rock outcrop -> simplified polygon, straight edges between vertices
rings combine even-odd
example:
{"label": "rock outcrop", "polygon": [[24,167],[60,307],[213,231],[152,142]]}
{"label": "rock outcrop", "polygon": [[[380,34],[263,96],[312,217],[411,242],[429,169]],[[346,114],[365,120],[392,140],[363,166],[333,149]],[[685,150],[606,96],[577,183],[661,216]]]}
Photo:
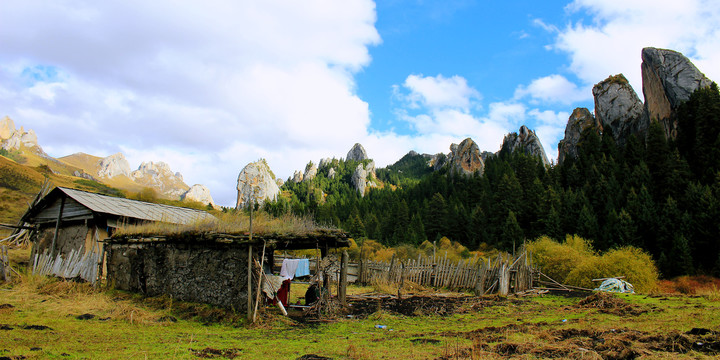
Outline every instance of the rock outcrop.
{"label": "rock outcrop", "polygon": [[317,174],[318,169],[316,165],[311,161],[311,162],[307,164],[305,170],[303,174],[302,181],[308,182],[315,178]]}
{"label": "rock outcrop", "polygon": [[295,171],[293,175],[292,180],[295,183],[299,183],[303,181],[303,177],[304,177],[303,173],[299,171]]}
{"label": "rock outcrop", "polygon": [[632,87],[622,73],[610,77],[595,85],[592,90],[595,106],[595,117],[605,131],[611,130],[616,143],[623,145],[628,137],[633,134],[646,134],[649,124],[643,117],[643,104]]}
{"label": "rock outcrop", "polygon": [[239,174],[237,184],[238,195],[237,197],[236,208],[244,208],[254,202],[262,204],[266,201],[271,201],[276,199],[280,191],[273,175],[265,159],[260,160],[246,165]]}
{"label": "rock outcrop", "polygon": [[351,149],[348,153],[346,157],[346,161],[362,161],[368,159],[367,153],[362,145],[358,143],[356,143]]}
{"label": "rock outcrop", "polygon": [[13,120],[7,116],[3,117],[5,118],[0,119],[0,140],[2,140],[9,139],[15,131],[15,125]]}
{"label": "rock outcrop", "polygon": [[529,129],[524,125],[522,125],[517,133],[513,132],[506,135],[503,140],[501,151],[506,151],[510,153],[517,151],[523,151],[525,154],[538,157],[542,160],[545,165],[549,164],[548,158],[540,141],[535,132]]}
{"label": "rock outcrop", "polygon": [[204,204],[208,204],[215,208],[216,206],[208,188],[206,186],[199,184],[194,184],[182,195],[181,199],[186,200],[198,202]]}
{"label": "rock outcrop", "polygon": [[668,139],[675,139],[677,135],[677,120],[675,111],[682,102],[687,101],[692,93],[697,89],[710,86],[712,82],[704,74],[699,71],[691,61],[679,52],[664,49],[650,48],[643,48],[642,53],[642,66],[643,93],[645,99],[644,112],[645,122],[658,121],[662,124]]}
{"label": "rock outcrop", "polygon": [[162,196],[174,199],[180,199],[189,188],[184,182],[181,173],[175,173],[170,169],[169,165],[163,162],[151,162],[142,162],[137,170],[133,171],[130,175],[131,179],[142,186],[152,188],[158,191]]}
{"label": "rock outcrop", "polygon": [[22,146],[31,149],[34,153],[48,157],[42,150],[38,143],[37,136],[32,128],[26,132],[22,126],[19,130],[15,128],[14,121],[6,115],[4,118],[0,120],[0,148],[10,151],[13,150],[20,150]]}
{"label": "rock outcrop", "polygon": [[576,158],[578,154],[578,145],[580,141],[582,133],[591,128],[595,128],[599,135],[602,130],[602,126],[587,108],[576,108],[570,116],[565,131],[565,135],[558,145],[558,164],[560,164],[567,158]]}
{"label": "rock outcrop", "polygon": [[352,176],[351,180],[354,187],[360,194],[362,196],[364,196],[367,183],[367,176],[368,174],[363,165],[364,164],[358,164],[355,171]]}
{"label": "rock outcrop", "polygon": [[[471,175],[475,173],[483,174],[484,170],[484,163],[481,157],[478,145],[470,138],[467,138],[459,144],[451,144],[450,148],[451,152],[448,154],[447,159],[443,162],[449,166],[451,173],[457,173],[465,175]],[[441,161],[442,157],[436,158],[436,164]]]}
{"label": "rock outcrop", "polygon": [[131,170],[128,162],[122,153],[116,153],[100,160],[98,164],[98,178],[112,178],[120,175],[124,175],[130,177]]}
{"label": "rock outcrop", "polygon": [[336,175],[336,171],[335,168],[330,168],[328,172],[328,178],[331,179],[335,179]]}

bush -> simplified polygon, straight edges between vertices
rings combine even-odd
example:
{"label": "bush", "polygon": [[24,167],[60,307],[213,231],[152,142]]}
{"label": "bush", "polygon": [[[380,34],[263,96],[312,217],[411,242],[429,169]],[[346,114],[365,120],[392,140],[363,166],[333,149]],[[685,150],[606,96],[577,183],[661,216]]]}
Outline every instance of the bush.
{"label": "bush", "polygon": [[632,284],[637,292],[646,293],[655,289],[658,279],[658,271],[654,263],[649,255],[640,249],[633,247],[625,247],[611,250],[601,256],[595,256],[587,259],[581,263],[569,273],[566,279],[566,283],[570,285],[592,288],[599,286],[599,282],[593,282],[592,279],[622,276],[625,276],[624,280]]}
{"label": "bush", "polygon": [[539,267],[546,275],[559,282],[565,282],[567,275],[581,263],[594,256],[590,241],[584,239],[576,235],[573,236],[567,235],[564,243],[560,243],[546,236],[540,238],[527,244],[526,247],[531,253],[534,264]]}
{"label": "bush", "polygon": [[658,279],[658,271],[650,255],[640,249],[629,246],[611,250],[601,255],[596,254],[592,249],[590,242],[577,236],[567,235],[565,242],[561,244],[547,237],[542,237],[528,244],[528,248],[532,253],[533,262],[547,275],[559,282],[570,285],[591,288],[599,286],[599,282],[593,282],[592,279],[625,276],[625,280],[632,284],[637,292],[649,292],[655,289]]}

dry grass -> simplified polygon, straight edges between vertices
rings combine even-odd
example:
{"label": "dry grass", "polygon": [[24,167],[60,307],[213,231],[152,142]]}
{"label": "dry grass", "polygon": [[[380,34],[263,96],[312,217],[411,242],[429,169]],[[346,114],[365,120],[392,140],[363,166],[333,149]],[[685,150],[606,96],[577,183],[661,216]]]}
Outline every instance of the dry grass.
{"label": "dry grass", "polygon": [[659,282],[659,286],[658,293],[671,294],[700,295],[715,301],[720,300],[720,279],[705,275],[701,275],[697,276],[683,276],[675,278],[671,280],[663,280]]}
{"label": "dry grass", "polygon": [[[138,225],[127,225],[118,229],[114,236],[155,236],[160,235],[169,236],[187,234],[216,233],[223,234],[247,234],[250,230],[250,217],[243,213],[221,213],[216,215],[216,219],[208,219],[185,225],[158,223],[153,223]],[[275,218],[261,211],[254,213],[253,222],[253,233],[258,235],[267,234],[282,234],[307,235],[323,231],[331,231],[336,230],[318,225],[309,217],[297,217],[290,214]]]}

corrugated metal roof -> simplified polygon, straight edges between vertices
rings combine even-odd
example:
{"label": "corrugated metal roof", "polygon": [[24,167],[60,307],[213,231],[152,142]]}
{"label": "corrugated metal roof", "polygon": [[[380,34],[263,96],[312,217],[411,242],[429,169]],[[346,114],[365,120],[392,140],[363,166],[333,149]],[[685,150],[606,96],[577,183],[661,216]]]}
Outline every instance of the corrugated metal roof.
{"label": "corrugated metal roof", "polygon": [[160,204],[149,203],[140,201],[114,197],[61,187],[57,187],[65,194],[88,208],[94,212],[102,213],[137,219],[170,223],[179,224],[188,224],[196,221],[214,217],[205,211]]}

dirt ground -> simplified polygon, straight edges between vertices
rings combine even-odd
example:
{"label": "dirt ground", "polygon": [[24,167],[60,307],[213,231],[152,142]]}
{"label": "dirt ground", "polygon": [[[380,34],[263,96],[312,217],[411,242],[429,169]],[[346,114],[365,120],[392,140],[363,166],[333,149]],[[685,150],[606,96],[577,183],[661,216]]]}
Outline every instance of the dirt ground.
{"label": "dirt ground", "polygon": [[[640,331],[621,327],[608,330],[594,330],[570,328],[558,328],[558,324],[549,324],[545,322],[521,323],[496,327],[490,326],[466,332],[448,332],[440,334],[438,338],[421,336],[411,340],[413,343],[430,344],[438,342],[442,339],[461,337],[472,341],[472,348],[458,349],[450,355],[439,359],[477,358],[481,356],[512,358],[524,355],[541,358],[599,359],[632,359],[666,353],[671,359],[673,354],[684,354],[692,351],[711,356],[720,356],[720,331],[698,328],[685,332],[674,330],[663,332]],[[484,308],[514,304],[522,305],[530,300],[519,298],[494,296],[488,297],[417,295],[400,299],[391,296],[355,297],[350,300],[352,316],[364,317],[381,310],[390,313],[408,316],[438,315],[444,316],[478,310]],[[572,307],[576,309],[595,309],[601,313],[615,315],[619,317],[635,317],[649,312],[665,310],[652,306],[634,305],[609,293],[598,292],[581,299]],[[530,340],[517,342],[518,337]]]}

